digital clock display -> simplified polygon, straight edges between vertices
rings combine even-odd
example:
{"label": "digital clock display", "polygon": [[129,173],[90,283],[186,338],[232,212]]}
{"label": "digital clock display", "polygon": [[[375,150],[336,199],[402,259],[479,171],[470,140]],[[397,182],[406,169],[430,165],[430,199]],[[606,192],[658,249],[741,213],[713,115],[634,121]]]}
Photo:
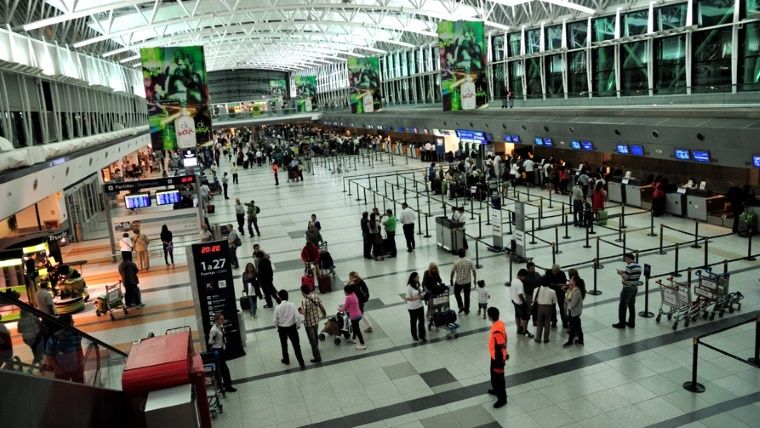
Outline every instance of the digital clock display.
{"label": "digital clock display", "polygon": [[207,254],[216,253],[221,251],[221,245],[209,245],[201,247],[200,252],[202,254]]}

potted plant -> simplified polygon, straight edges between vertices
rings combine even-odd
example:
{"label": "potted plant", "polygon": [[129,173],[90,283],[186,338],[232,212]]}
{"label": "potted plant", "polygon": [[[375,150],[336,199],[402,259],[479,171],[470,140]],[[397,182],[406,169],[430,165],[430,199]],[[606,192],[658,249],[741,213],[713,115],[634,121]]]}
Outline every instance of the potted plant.
{"label": "potted plant", "polygon": [[739,236],[750,236],[750,234],[755,234],[757,226],[756,221],[756,217],[754,213],[750,211],[745,211],[740,214],[739,219],[739,225],[738,232]]}

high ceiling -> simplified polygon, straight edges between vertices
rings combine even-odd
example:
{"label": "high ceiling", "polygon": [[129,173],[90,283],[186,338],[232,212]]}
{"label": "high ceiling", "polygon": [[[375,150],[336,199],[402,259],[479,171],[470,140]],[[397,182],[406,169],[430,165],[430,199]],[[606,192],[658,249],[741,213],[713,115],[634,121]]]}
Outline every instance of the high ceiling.
{"label": "high ceiling", "polygon": [[0,11],[13,28],[131,65],[137,63],[139,48],[152,46],[205,45],[208,70],[247,68],[295,70],[344,61],[351,56],[377,55],[397,49],[423,45],[437,40],[436,25],[439,20],[483,20],[490,31],[503,31],[543,22],[558,21],[560,17],[583,17],[617,3],[632,3],[624,0],[20,0],[0,0],[5,3]]}

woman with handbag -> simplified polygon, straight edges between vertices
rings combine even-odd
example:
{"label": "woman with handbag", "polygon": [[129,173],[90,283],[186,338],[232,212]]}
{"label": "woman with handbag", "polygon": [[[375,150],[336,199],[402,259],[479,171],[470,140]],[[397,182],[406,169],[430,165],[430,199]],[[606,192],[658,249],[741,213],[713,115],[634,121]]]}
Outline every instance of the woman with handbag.
{"label": "woman with handbag", "polygon": [[170,264],[168,259],[171,259],[171,265],[174,265],[173,250],[173,235],[166,224],[164,224],[160,234],[160,238],[162,242],[164,254],[165,261],[167,266]]}
{"label": "woman with handbag", "polygon": [[565,296],[565,308],[569,322],[569,330],[567,342],[562,345],[565,348],[570,346],[574,343],[581,345],[584,343],[582,326],[580,317],[582,312],[583,304],[583,300],[585,297],[585,286],[582,279],[576,274],[571,276]]}
{"label": "woman with handbag", "polygon": [[262,298],[261,288],[258,279],[254,264],[252,263],[247,263],[244,271],[241,276],[241,279],[243,283],[243,290],[249,303],[249,310],[250,314],[254,319],[257,318],[257,300]]}
{"label": "woman with handbag", "polygon": [[532,310],[537,321],[536,324],[535,342],[541,343],[543,332],[543,343],[549,343],[550,326],[554,307],[557,303],[557,299],[555,291],[551,288],[547,277],[542,278],[540,286],[535,289],[533,295],[533,305]]}
{"label": "woman with handbag", "polygon": [[410,273],[407,285],[407,289],[405,298],[410,319],[411,334],[415,342],[418,341],[426,342],[426,331],[424,319],[423,294],[424,293],[419,281],[419,276],[417,272]]}

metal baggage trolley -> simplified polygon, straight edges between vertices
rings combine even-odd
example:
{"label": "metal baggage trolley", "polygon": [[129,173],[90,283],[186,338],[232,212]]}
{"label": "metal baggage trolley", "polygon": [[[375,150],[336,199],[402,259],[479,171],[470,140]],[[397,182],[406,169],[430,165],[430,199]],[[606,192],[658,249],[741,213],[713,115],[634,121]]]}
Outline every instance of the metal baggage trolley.
{"label": "metal baggage trolley", "polygon": [[225,392],[220,375],[218,371],[218,355],[216,351],[209,351],[200,353],[203,363],[204,384],[206,388],[208,406],[212,417],[216,417],[217,413],[219,414],[223,413],[223,405],[220,398],[225,397]]}
{"label": "metal baggage trolley", "polygon": [[105,285],[106,293],[98,297],[95,302],[96,310],[96,314],[99,318],[102,314],[109,313],[111,320],[114,321],[115,317],[112,310],[121,308],[123,310],[125,317],[128,315],[128,310],[124,301],[124,295],[121,288],[122,282],[120,281],[113,285]]}
{"label": "metal baggage trolley", "polygon": [[[695,272],[698,280],[698,284],[695,290],[696,295],[706,303],[702,313],[703,319],[707,319],[714,320],[716,313],[722,318],[726,311],[733,313],[736,305],[736,310],[740,310],[743,296],[740,292],[729,292],[729,280],[730,274],[717,274],[708,269],[703,270],[699,270]],[[712,310],[707,309],[712,304]]]}
{"label": "metal baggage trolley", "polygon": [[[655,320],[658,324],[660,322],[662,315],[666,315],[668,320],[673,320],[673,330],[677,330],[679,321],[684,320],[687,328],[689,324],[689,317],[691,310],[691,288],[689,283],[682,283],[675,281],[673,277],[668,277],[665,282],[657,279],[657,283],[660,287],[661,299],[661,305]],[[666,306],[669,310],[664,310]]]}
{"label": "metal baggage trolley", "polygon": [[[428,304],[428,311],[429,315],[428,328],[435,325],[433,321],[434,314],[437,312],[442,312],[450,310],[450,292],[447,286],[445,290],[440,293],[432,295],[429,299]],[[460,326],[457,322],[452,322],[440,327],[447,329],[447,338],[457,338],[458,334],[457,332]]]}

